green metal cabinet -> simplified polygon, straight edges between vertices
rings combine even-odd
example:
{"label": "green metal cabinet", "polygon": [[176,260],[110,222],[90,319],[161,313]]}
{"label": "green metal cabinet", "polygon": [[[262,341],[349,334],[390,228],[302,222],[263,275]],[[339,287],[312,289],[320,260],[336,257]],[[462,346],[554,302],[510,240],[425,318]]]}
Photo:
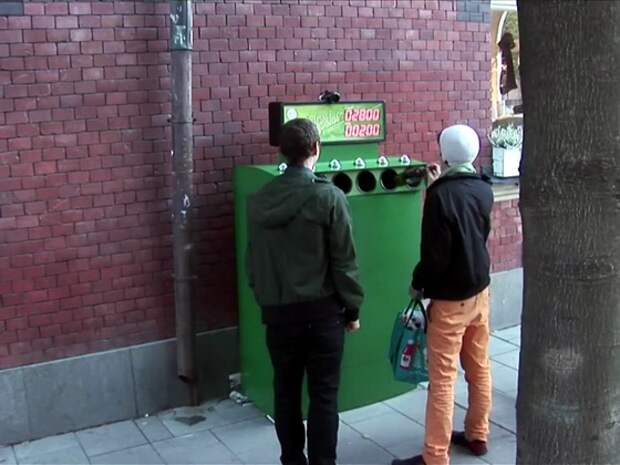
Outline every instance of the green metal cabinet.
{"label": "green metal cabinet", "polygon": [[[397,185],[395,175],[403,171],[406,163],[399,156],[379,158],[378,144],[362,144],[353,146],[336,145],[322,148],[321,160],[315,172],[327,176],[347,193],[353,220],[354,234],[362,283],[366,297],[361,310],[361,330],[346,337],[339,402],[339,409],[343,411],[380,401],[411,390],[412,386],[394,381],[386,355],[395,313],[407,304],[407,292],[412,269],[419,258],[423,182],[416,188]],[[261,322],[260,310],[247,283],[245,267],[245,254],[247,242],[246,198],[281,172],[278,165],[240,166],[235,169],[234,182],[240,342],[242,386],[245,394],[266,414],[273,413],[272,370],[265,342],[265,329]],[[425,165],[412,160],[411,165]]]}

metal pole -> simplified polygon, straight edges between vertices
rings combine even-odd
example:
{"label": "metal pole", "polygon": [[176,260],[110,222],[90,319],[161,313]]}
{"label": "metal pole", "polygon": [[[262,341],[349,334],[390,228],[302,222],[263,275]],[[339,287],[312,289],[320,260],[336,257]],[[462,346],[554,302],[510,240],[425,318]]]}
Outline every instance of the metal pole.
{"label": "metal pole", "polygon": [[172,154],[174,182],[173,204],[172,208],[175,304],[177,347],[177,370],[179,378],[189,384],[191,403],[195,406],[198,402],[197,387],[197,376],[195,356],[195,340],[194,317],[191,304],[192,284],[193,277],[190,265],[190,255],[192,247],[190,222],[191,216],[193,157],[192,73],[193,21],[192,0],[170,0],[171,38],[170,42],[171,56],[172,98]]}

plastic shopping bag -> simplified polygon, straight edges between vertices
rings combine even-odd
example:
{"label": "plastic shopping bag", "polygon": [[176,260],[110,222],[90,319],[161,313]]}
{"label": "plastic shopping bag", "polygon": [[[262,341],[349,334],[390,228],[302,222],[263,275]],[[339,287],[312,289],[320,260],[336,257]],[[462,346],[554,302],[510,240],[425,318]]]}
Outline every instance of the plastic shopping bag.
{"label": "plastic shopping bag", "polygon": [[421,301],[413,301],[403,310],[398,312],[394,324],[390,343],[389,356],[394,378],[399,381],[415,384],[428,381],[427,349],[426,326],[426,312]]}

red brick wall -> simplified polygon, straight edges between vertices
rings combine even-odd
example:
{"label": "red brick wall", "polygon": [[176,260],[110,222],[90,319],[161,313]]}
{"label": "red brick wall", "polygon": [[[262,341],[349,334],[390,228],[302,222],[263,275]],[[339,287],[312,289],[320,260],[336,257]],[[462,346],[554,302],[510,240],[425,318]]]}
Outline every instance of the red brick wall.
{"label": "red brick wall", "polygon": [[512,200],[498,201],[495,204],[492,216],[492,231],[489,240],[489,250],[491,255],[492,265],[492,272],[503,271],[521,267],[522,227],[517,198]]}
{"label": "red brick wall", "polygon": [[[173,336],[169,202],[170,196],[169,68],[167,2],[119,1],[26,2],[24,16],[0,17],[0,369]],[[235,164],[271,162],[274,151],[267,143],[267,102],[277,99],[314,99],[324,89],[339,89],[346,99],[386,99],[389,137],[383,148],[386,153],[408,153],[425,160],[436,159],[435,134],[445,124],[467,121],[484,135],[489,125],[489,24],[466,19],[489,16],[467,5],[478,0],[438,1],[407,0],[257,1],[196,1],[194,70],[195,154],[195,267],[198,278],[195,304],[203,328],[216,328],[236,323],[231,174]],[[500,226],[496,268],[517,263],[507,254]]]}

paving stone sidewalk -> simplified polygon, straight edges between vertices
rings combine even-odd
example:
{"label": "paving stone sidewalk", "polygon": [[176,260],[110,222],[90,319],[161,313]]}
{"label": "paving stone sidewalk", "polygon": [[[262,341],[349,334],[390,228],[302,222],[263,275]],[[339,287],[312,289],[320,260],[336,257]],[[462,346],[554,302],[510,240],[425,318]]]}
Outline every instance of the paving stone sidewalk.
{"label": "paving stone sidewalk", "polygon": [[[139,465],[162,464],[174,465],[201,464],[278,464],[279,449],[273,425],[252,405],[241,406],[227,400],[219,402],[211,402],[196,408],[180,408],[132,421],[125,421],[73,433],[50,437],[9,447],[0,447],[0,465],[51,465],[90,464]],[[342,414],[341,419],[338,462],[343,465],[386,465],[395,457],[411,456],[420,452],[423,441],[426,390],[419,389],[396,398]],[[520,337],[520,327],[515,327],[493,333],[490,345],[494,391],[489,454],[481,458],[469,456],[456,449],[452,451],[452,465],[472,464],[511,465],[515,463],[515,406]],[[462,425],[467,400],[466,385],[460,372],[456,390],[455,427]]]}

